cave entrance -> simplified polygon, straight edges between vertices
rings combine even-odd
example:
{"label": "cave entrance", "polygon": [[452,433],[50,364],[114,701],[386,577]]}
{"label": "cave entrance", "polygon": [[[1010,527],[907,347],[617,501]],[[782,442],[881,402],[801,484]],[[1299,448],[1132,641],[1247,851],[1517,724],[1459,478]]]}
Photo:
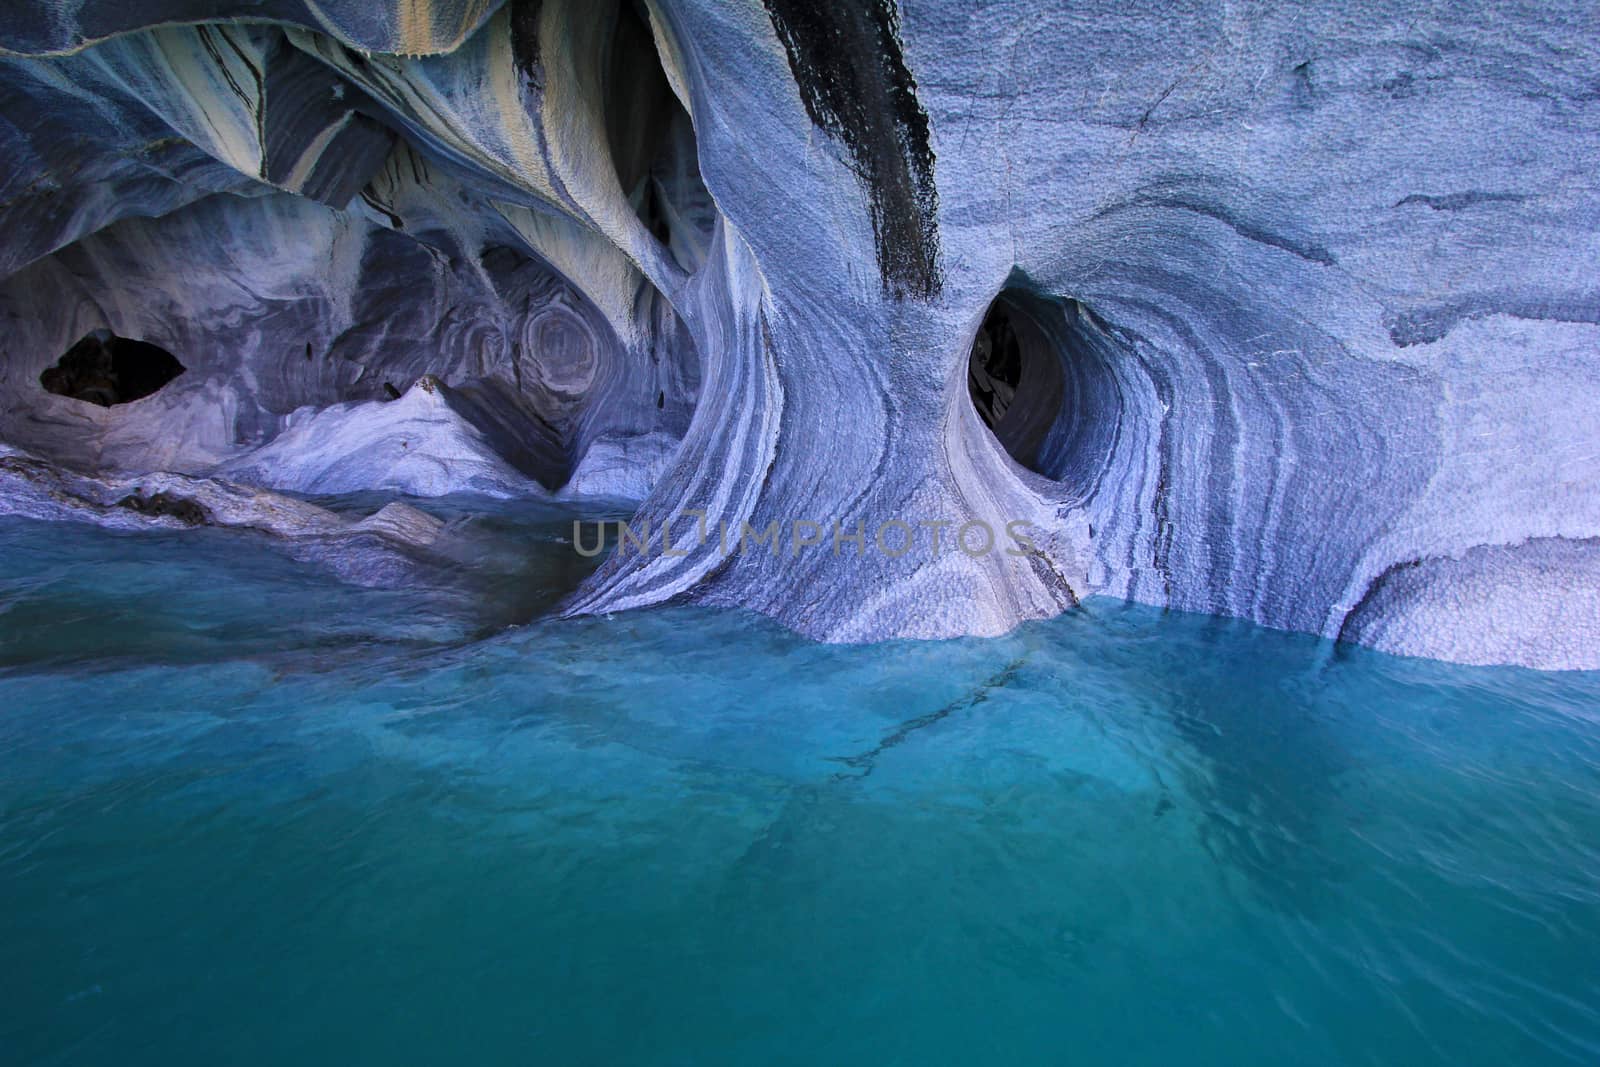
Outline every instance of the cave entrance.
{"label": "cave entrance", "polygon": [[990,308],[974,340],[969,359],[968,386],[975,408],[992,431],[1003,422],[1022,380],[1022,357],[1011,306],[1003,300],[997,300]]}
{"label": "cave entrance", "polygon": [[187,369],[167,350],[149,342],[121,337],[108,330],[98,330],[87,335],[71,346],[55,365],[42,372],[39,380],[42,387],[50,393],[107,407],[130,402],[152,395]]}
{"label": "cave entrance", "polygon": [[704,262],[715,221],[715,205],[699,173],[698,150],[692,120],[670,84],[658,53],[648,8],[641,0],[619,0],[605,83],[603,106],[608,146],[620,188],[642,223],[685,271],[694,271]]}
{"label": "cave entrance", "polygon": [[973,338],[966,369],[967,391],[974,410],[994,438],[1017,464],[1053,480],[1085,480],[1110,454],[1121,409],[1117,367],[1126,358],[1119,341],[1096,315],[1076,300],[1038,293],[1024,280],[1009,285],[994,298]]}
{"label": "cave entrance", "polygon": [[1062,414],[1065,389],[1063,354],[1040,322],[1043,302],[1021,291],[1005,290],[991,304],[972,342],[967,369],[967,387],[975,411],[1014,460],[1040,473],[1039,452]]}

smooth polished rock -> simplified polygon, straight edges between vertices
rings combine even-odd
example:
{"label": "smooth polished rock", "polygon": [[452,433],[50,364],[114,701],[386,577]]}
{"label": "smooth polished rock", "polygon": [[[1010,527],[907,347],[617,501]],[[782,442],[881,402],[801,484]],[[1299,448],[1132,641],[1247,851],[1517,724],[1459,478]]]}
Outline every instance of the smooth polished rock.
{"label": "smooth polished rock", "polygon": [[[278,487],[635,495],[651,549],[610,558],[565,607],[598,613],[680,599],[753,608],[830,641],[996,633],[1098,594],[1233,616],[1419,654],[1554,667],[1591,665],[1581,649],[1600,646],[1586,545],[1600,535],[1600,187],[1600,15],[1585,3],[1137,5],[865,0],[816,6],[781,0],[520,1],[501,5],[269,4],[242,11],[149,1],[0,14],[1,220],[17,234],[1,266],[0,438],[80,471],[228,473]],[[44,393],[37,379],[76,339],[97,328],[165,347],[189,370],[152,396],[108,409]],[[971,348],[997,305],[1010,316],[1022,371],[1003,413],[973,407]],[[704,516],[709,530],[779,530],[776,546],[728,552],[719,536],[663,551],[659,530]],[[904,553],[875,543],[886,522],[913,531]],[[997,551],[971,554],[948,538],[999,534]],[[1027,531],[1033,552],[1006,553],[1009,524]],[[862,525],[864,549],[832,542]]]}

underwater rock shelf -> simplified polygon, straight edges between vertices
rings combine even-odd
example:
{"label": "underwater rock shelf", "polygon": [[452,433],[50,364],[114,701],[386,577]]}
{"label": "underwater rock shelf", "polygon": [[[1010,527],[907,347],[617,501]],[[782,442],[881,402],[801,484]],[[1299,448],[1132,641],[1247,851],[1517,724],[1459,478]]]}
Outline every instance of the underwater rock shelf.
{"label": "underwater rock shelf", "polygon": [[[24,5],[0,14],[1,437],[10,511],[111,523],[203,524],[226,499],[283,516],[276,494],[362,491],[636,500],[647,549],[612,555],[565,605],[574,614],[683,601],[754,608],[810,636],[837,641],[998,633],[1097,595],[1224,615],[1441,659],[1600,668],[1600,186],[1600,29],[1591,5],[1381,5],[1354,0],[1286,9],[880,0],[556,0],[422,5],[341,0],[195,5],[167,0],[88,0],[75,6]],[[343,573],[372,574],[355,556],[418,550],[391,529],[363,538],[333,522]],[[747,552],[681,533],[706,527],[778,533]],[[134,485],[165,485],[196,508],[150,504]],[[964,528],[1000,535],[992,552],[953,544]]]}

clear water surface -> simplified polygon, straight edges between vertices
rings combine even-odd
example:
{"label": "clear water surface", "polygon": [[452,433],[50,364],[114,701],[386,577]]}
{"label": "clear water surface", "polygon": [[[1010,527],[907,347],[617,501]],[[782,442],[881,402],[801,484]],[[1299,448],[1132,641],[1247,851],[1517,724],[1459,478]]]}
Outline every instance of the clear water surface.
{"label": "clear water surface", "polygon": [[475,596],[352,590],[239,537],[203,531],[139,536],[0,519],[0,1064],[1010,1064],[1600,1064],[1600,676],[1456,667],[1399,659],[1228,622],[1099,603],[998,639],[833,648],[809,643],[751,615],[682,608],[517,626],[574,580],[560,515],[500,515],[546,552]]}

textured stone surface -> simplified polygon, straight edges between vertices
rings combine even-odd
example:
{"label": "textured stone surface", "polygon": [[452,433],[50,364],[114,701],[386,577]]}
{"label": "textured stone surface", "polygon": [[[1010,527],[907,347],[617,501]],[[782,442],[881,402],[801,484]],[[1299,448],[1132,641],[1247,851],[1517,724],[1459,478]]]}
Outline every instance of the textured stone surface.
{"label": "textured stone surface", "polygon": [[[0,222],[8,236],[0,256],[0,438],[67,470],[220,476],[283,489],[637,496],[652,550],[612,557],[567,606],[606,612],[679,598],[752,607],[828,640],[998,632],[1094,593],[1242,617],[1412,653],[1553,667],[1598,665],[1592,540],[1600,536],[1600,189],[1600,14],[1589,4],[1084,4],[863,0],[816,6],[777,0],[205,5],[143,0],[0,13]],[[152,395],[108,409],[44,392],[38,378],[76,339],[101,328],[167,348],[188,370]],[[969,352],[995,299],[1014,310],[1023,374],[1003,420],[990,430],[968,397]],[[974,521],[1028,524],[1037,553],[971,555],[949,548],[952,531]],[[740,554],[682,538],[704,512],[711,528],[779,525],[783,544]],[[891,519],[911,523],[917,542],[902,556],[872,550],[871,531]],[[828,533],[860,522],[870,550],[833,553]],[[790,549],[796,520],[824,530],[822,545]]]}
{"label": "textured stone surface", "polygon": [[325,567],[342,580],[369,587],[414,584],[426,567],[447,567],[458,562],[463,552],[445,536],[442,522],[408,505],[394,501],[359,521],[289,496],[211,479],[162,474],[128,477],[79,475],[68,472],[11,447],[0,445],[0,513],[51,521],[90,522],[115,529],[211,527],[262,535],[296,558]]}

